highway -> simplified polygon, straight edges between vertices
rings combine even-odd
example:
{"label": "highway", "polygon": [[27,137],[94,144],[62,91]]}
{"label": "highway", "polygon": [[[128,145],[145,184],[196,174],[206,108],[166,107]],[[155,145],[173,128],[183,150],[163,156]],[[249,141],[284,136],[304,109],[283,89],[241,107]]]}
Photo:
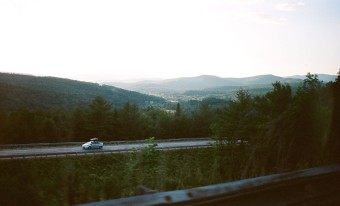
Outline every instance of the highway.
{"label": "highway", "polygon": [[[104,145],[103,149],[83,150],[81,145],[77,146],[65,146],[43,147],[24,148],[6,149],[0,149],[0,159],[30,158],[35,157],[49,157],[56,156],[79,155],[85,155],[96,154],[107,153],[130,152],[133,148],[140,149],[148,145],[147,143],[127,143],[123,144],[112,144]],[[176,149],[191,148],[204,147],[209,146],[212,141],[210,140],[189,140],[187,141],[179,141],[161,142],[157,142],[157,149],[163,150],[166,149]]]}

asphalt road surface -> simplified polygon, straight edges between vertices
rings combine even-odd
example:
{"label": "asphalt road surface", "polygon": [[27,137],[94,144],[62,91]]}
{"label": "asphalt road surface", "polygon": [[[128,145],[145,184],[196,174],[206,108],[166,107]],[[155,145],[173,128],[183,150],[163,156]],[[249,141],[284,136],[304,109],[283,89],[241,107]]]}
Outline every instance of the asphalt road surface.
{"label": "asphalt road surface", "polygon": [[[17,158],[40,156],[42,157],[64,155],[79,155],[105,153],[122,152],[126,152],[130,151],[134,148],[139,149],[148,145],[147,143],[132,143],[128,144],[104,145],[103,149],[83,150],[81,145],[77,146],[62,146],[48,147],[30,148],[26,148],[6,149],[0,150],[0,159]],[[211,141],[207,140],[192,140],[190,141],[186,141],[164,142],[157,142],[157,149],[178,149],[192,147],[204,147],[210,145]]]}

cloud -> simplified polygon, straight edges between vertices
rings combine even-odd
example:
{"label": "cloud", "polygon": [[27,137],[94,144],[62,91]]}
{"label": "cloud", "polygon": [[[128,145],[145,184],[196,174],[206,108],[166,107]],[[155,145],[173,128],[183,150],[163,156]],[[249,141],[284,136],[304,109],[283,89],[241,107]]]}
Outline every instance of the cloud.
{"label": "cloud", "polygon": [[243,19],[245,19],[252,22],[259,23],[272,24],[276,24],[276,25],[285,23],[287,20],[286,18],[275,15],[272,14],[268,12],[254,11],[246,9],[240,9],[235,12],[235,15]]}
{"label": "cloud", "polygon": [[286,18],[281,18],[277,17],[267,14],[258,14],[255,16],[255,20],[259,21],[260,22],[274,24],[281,24],[286,22]]}
{"label": "cloud", "polygon": [[253,13],[252,15],[252,19],[257,22],[263,23],[274,24],[282,24],[286,22],[288,20],[286,19],[287,18],[277,17],[269,14],[263,13]]}
{"label": "cloud", "polygon": [[215,0],[208,4],[204,9],[205,13],[212,17],[224,22],[224,24],[257,24],[278,25],[286,24],[288,20],[284,14],[279,12],[275,9],[276,4],[270,3],[265,3],[269,1],[261,0]]}
{"label": "cloud", "polygon": [[304,7],[305,5],[304,3],[300,2],[296,3],[285,3],[279,4],[275,7],[279,10],[282,11],[293,11]]}
{"label": "cloud", "polygon": [[224,2],[234,4],[244,5],[255,4],[261,3],[264,3],[264,0],[228,0]]}
{"label": "cloud", "polygon": [[[266,24],[274,24],[276,25],[285,23],[287,20],[286,18],[281,16],[273,9],[273,5],[268,3],[269,4],[263,4],[267,1],[263,0],[226,0],[222,3],[220,2],[219,6],[215,8],[217,8],[221,11],[227,13],[230,17],[234,17],[252,22]],[[300,5],[300,3],[297,4]]]}

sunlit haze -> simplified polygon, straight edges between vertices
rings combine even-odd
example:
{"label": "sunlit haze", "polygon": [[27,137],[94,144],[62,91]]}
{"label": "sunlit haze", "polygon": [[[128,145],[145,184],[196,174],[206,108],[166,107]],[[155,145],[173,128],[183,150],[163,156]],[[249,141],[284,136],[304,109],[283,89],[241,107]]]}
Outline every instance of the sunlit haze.
{"label": "sunlit haze", "polygon": [[262,0],[142,0],[124,0],[120,1],[102,0],[0,0],[0,72],[4,72],[61,77],[93,82],[153,78],[171,78],[204,75],[214,75],[222,77],[244,77],[265,74],[271,74],[280,76],[303,75],[309,72],[315,73],[336,74],[340,67],[340,0],[308,0],[303,1],[285,0],[276,1]]}

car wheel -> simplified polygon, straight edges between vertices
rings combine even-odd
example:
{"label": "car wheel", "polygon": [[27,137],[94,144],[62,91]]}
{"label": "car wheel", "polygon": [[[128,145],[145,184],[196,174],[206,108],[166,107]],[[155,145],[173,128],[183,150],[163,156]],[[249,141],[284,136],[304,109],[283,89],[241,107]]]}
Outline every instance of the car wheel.
{"label": "car wheel", "polygon": [[88,149],[91,149],[91,146],[89,146]]}
{"label": "car wheel", "polygon": [[102,146],[100,146],[99,149],[102,149]]}

